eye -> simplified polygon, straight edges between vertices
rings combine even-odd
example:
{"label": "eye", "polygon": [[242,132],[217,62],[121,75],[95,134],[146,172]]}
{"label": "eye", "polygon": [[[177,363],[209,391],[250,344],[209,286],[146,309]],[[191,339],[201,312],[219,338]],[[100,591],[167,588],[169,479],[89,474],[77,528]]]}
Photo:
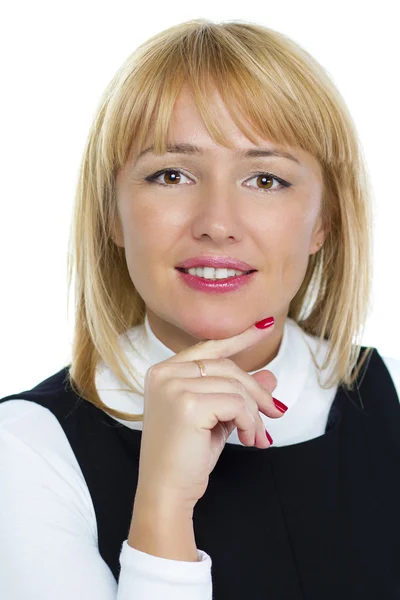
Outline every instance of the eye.
{"label": "eye", "polygon": [[[172,187],[179,184],[181,181],[181,175],[186,176],[180,171],[178,169],[170,168],[159,171],[145,178],[149,183],[156,183],[164,187]],[[274,191],[278,189],[290,187],[291,184],[282,179],[267,172],[256,172],[250,180],[256,178],[262,186],[267,186],[264,188],[259,188],[255,190],[257,191],[263,192]],[[169,183],[162,182],[157,182],[157,179],[166,173],[169,179]],[[272,188],[273,182],[278,182],[278,188]],[[245,186],[249,188],[253,186]]]}
{"label": "eye", "polygon": [[[267,192],[271,190],[276,192],[278,189],[290,187],[291,184],[282,179],[267,172],[256,172],[250,180],[256,178],[259,183],[263,186],[267,186],[264,188],[259,188],[255,191]],[[276,188],[272,188],[273,182],[277,182],[279,184]],[[250,185],[245,187],[251,187]]]}
{"label": "eye", "polygon": [[[170,183],[176,184],[180,182],[182,174],[185,178],[187,176],[177,169],[165,169],[162,171],[158,171],[147,177],[145,179],[151,183],[157,183],[166,187],[172,187],[168,185],[170,184],[162,183],[158,182],[157,179],[166,172],[171,178]],[[177,172],[180,175],[176,175]]]}
{"label": "eye", "polygon": [[[181,179],[181,175],[186,176],[180,171],[176,169],[164,169],[166,170],[159,171],[145,178],[145,180],[151,183],[157,183],[165,187],[171,187],[168,183],[175,185],[179,183]],[[161,182],[156,181],[162,174],[167,174],[170,179],[169,183]]]}

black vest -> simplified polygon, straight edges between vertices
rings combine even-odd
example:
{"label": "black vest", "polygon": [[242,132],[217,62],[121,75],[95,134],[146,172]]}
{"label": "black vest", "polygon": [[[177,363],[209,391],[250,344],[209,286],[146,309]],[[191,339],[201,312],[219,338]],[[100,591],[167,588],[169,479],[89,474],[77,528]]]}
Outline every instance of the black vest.
{"label": "black vest", "polygon": [[[212,559],[213,600],[339,600],[400,600],[400,404],[392,379],[378,351],[374,349],[358,378],[359,388],[349,393],[339,386],[330,411],[325,433],[319,437],[293,445],[263,449],[227,443],[210,477],[206,492],[196,505],[193,518],[197,548],[206,551]],[[129,429],[74,393],[66,380],[69,365],[28,391],[8,396],[0,400],[23,399],[35,402],[47,408],[56,416],[75,454],[92,497],[97,520],[99,552],[118,582],[120,568],[119,559],[122,543],[128,536],[137,482],[142,431]]]}

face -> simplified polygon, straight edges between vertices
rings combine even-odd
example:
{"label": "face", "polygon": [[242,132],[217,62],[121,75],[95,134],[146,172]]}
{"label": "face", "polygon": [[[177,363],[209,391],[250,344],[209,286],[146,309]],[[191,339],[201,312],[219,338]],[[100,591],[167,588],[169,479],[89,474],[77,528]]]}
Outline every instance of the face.
{"label": "face", "polygon": [[[244,136],[231,119],[218,93],[212,99],[219,111],[221,124],[234,150],[216,144],[209,135],[188,90],[184,89],[176,102],[168,138],[170,144],[186,143],[198,146],[204,150],[201,154],[168,153],[162,156],[147,153],[139,159],[133,148],[126,164],[118,173],[116,184],[118,208],[120,219],[114,241],[124,249],[131,279],[146,305],[150,325],[156,336],[176,353],[202,339],[219,339],[235,335],[265,317],[275,316],[275,332],[259,346],[255,346],[236,356],[235,362],[248,371],[256,369],[270,361],[277,353],[290,303],[304,279],[309,256],[319,250],[318,242],[324,243],[324,235],[320,217],[322,186],[322,174],[318,161],[302,149],[280,145],[279,149],[291,153],[298,161],[276,156],[248,157],[238,156],[237,151],[257,148],[278,149],[270,141],[261,138],[256,146]],[[245,262],[257,271],[238,289],[224,293],[213,293],[190,288],[175,266],[186,259],[200,255],[231,257]],[[162,169],[172,169],[169,173],[160,173],[152,183],[145,179]],[[146,148],[153,142],[150,136]]]}

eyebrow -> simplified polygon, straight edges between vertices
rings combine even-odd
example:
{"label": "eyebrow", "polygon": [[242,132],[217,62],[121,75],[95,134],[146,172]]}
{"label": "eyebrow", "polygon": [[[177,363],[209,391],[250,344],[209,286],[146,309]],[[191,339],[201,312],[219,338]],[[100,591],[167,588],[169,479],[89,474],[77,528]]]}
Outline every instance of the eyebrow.
{"label": "eyebrow", "polygon": [[[245,150],[246,149],[236,150],[234,153],[240,158],[246,158],[263,157],[276,156],[286,158],[296,162],[296,163],[301,164],[297,158],[288,152],[269,149],[265,148],[253,148]],[[167,153],[175,153],[191,155],[202,155],[207,150],[187,143],[179,143],[177,144],[167,144]],[[136,162],[145,155],[152,152],[154,148],[154,144],[140,153],[137,158]]]}

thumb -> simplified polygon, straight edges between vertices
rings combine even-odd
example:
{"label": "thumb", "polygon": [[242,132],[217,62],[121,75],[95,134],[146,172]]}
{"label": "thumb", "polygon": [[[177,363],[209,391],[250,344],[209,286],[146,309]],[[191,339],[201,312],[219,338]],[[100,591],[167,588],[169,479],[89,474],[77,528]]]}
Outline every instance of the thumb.
{"label": "thumb", "polygon": [[274,391],[277,386],[277,380],[275,376],[271,371],[267,370],[262,370],[255,373],[251,375],[251,376],[270,393]]}

